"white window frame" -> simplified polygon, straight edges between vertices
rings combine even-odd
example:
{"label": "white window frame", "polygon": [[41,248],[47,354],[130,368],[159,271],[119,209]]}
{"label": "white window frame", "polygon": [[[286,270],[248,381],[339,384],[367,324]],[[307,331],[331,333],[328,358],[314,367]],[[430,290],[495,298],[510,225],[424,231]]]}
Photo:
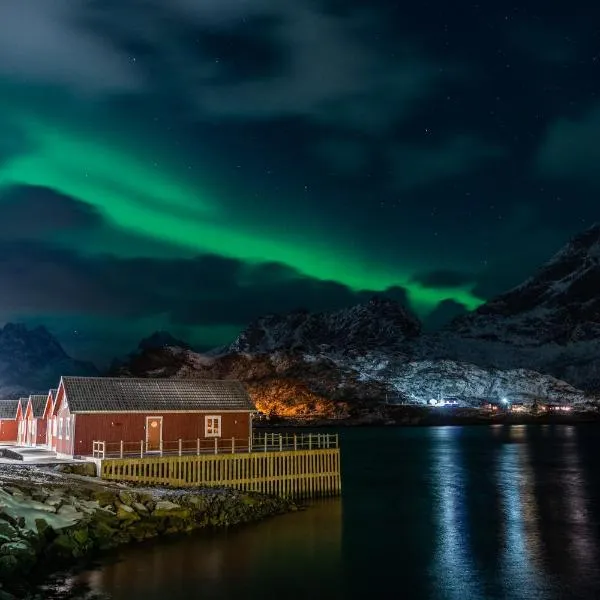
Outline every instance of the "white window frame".
{"label": "white window frame", "polygon": [[63,439],[63,431],[64,421],[63,417],[60,417],[59,419],[58,432],[58,439],[61,440]]}
{"label": "white window frame", "polygon": [[53,417],[52,420],[52,437],[57,438],[58,436],[58,424],[57,417]]}
{"label": "white window frame", "polygon": [[221,431],[222,433],[221,424],[221,415],[205,415],[205,438],[214,438],[221,437]]}
{"label": "white window frame", "polygon": [[65,419],[65,438],[66,440],[70,440],[70,418],[68,417],[66,418]]}

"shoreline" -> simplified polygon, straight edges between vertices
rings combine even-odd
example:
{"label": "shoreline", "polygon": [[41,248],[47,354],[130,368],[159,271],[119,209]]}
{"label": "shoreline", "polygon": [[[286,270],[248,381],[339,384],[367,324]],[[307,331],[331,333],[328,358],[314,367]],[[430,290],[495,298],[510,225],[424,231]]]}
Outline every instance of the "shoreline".
{"label": "shoreline", "polygon": [[39,593],[45,583],[63,573],[84,568],[118,547],[168,536],[187,534],[195,531],[225,528],[259,521],[266,518],[299,510],[294,502],[281,498],[223,488],[205,488],[189,489],[136,487],[104,482],[95,478],[61,473],[52,470],[30,466],[1,464],[0,469],[0,600],[48,597]]}
{"label": "shoreline", "polygon": [[255,428],[268,430],[318,428],[402,427],[414,427],[488,425],[579,424],[600,423],[600,412],[596,410],[584,410],[565,413],[537,413],[489,412],[478,409],[462,408],[435,408],[416,406],[399,405],[381,407],[378,411],[368,412],[343,419],[309,418],[288,418],[282,417],[255,422]]}

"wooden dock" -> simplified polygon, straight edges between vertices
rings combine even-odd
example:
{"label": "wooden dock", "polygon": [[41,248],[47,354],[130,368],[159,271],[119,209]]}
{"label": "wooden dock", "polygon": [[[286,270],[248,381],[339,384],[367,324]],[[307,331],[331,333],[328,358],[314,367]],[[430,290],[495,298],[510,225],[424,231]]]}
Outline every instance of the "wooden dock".
{"label": "wooden dock", "polygon": [[307,499],[339,495],[341,491],[340,452],[338,435],[318,434],[288,435],[268,433],[254,436],[244,444],[240,441],[220,440],[217,445],[206,450],[198,439],[195,443],[179,441],[166,445],[177,449],[170,453],[163,450],[159,453],[146,452],[142,443],[138,446],[135,455],[127,454],[121,443],[118,457],[112,457],[103,442],[94,442],[94,453],[99,465],[101,479],[181,488],[202,486],[225,487],[298,499]]}

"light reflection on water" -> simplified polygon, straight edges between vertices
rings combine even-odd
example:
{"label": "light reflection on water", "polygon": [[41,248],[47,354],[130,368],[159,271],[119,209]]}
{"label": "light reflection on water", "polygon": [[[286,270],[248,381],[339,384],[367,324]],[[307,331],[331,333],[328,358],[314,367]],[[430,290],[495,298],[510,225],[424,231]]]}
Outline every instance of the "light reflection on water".
{"label": "light reflection on water", "polygon": [[198,536],[123,550],[122,560],[79,576],[95,590],[107,592],[116,600],[180,600],[191,598],[328,598],[393,598],[445,600],[551,600],[600,598],[599,540],[600,506],[600,474],[595,467],[600,445],[600,432],[591,427],[565,426],[503,426],[495,427],[448,427],[413,429],[366,429],[342,431],[344,499],[320,503],[307,511],[284,516],[224,534]]}
{"label": "light reflection on water", "polygon": [[438,519],[438,532],[436,538],[436,551],[433,563],[434,592],[440,597],[455,600],[480,597],[481,584],[473,564],[466,513],[467,509],[466,498],[467,488],[465,478],[467,474],[462,464],[458,437],[451,427],[444,427],[432,431],[438,442],[432,451],[432,475],[435,487],[434,496],[434,506]]}
{"label": "light reflection on water", "polygon": [[306,511],[278,517],[250,526],[223,533],[183,537],[164,543],[150,543],[126,549],[122,555],[123,559],[83,575],[87,584],[95,591],[109,590],[113,600],[131,600],[139,598],[154,600],[193,598],[196,593],[204,598],[229,598],[242,597],[249,581],[255,581],[262,589],[268,580],[270,593],[289,595],[289,587],[293,585],[294,597],[298,597],[309,584],[306,576],[307,570],[325,578],[339,579],[342,505],[340,499],[320,502]]}

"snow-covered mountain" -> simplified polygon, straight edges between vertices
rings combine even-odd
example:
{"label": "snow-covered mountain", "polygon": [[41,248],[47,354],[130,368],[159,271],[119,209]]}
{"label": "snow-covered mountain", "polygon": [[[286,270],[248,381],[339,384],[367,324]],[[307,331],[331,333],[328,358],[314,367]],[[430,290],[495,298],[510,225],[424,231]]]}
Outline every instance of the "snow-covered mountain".
{"label": "snow-covered mountain", "polygon": [[430,400],[455,399],[463,406],[480,406],[483,400],[500,403],[503,398],[511,402],[522,402],[531,403],[535,401],[550,402],[573,405],[582,405],[588,401],[586,394],[565,382],[548,375],[544,375],[532,370],[520,369],[505,370],[489,368],[485,369],[469,363],[446,360],[425,360],[402,363],[393,360],[385,361],[370,361],[366,358],[356,362],[355,368],[360,372],[362,381],[375,381],[384,382],[393,391],[388,391],[386,395],[388,402],[393,403],[401,401],[426,405]]}
{"label": "snow-covered mountain", "polygon": [[504,368],[526,367],[548,373],[591,391],[600,388],[600,226],[596,225],[573,239],[535,274],[519,286],[488,302],[475,311],[457,319],[443,333],[423,337],[415,347],[416,355],[469,361],[484,366]]}
{"label": "snow-covered mountain", "polygon": [[257,320],[241,333],[235,341],[227,348],[228,352],[259,354],[270,353],[282,350],[300,352],[307,354],[331,354],[362,355],[373,350],[392,352],[402,352],[408,348],[407,342],[420,334],[421,326],[419,320],[399,303],[387,298],[374,297],[366,303],[333,312],[310,313],[306,311],[297,311],[284,315],[268,315]]}
{"label": "snow-covered mountain", "polygon": [[594,395],[600,382],[600,231],[597,225],[572,240],[533,276],[518,287],[490,301],[471,314],[458,318],[439,334],[422,335],[419,320],[403,306],[390,299],[377,298],[344,310],[316,313],[298,311],[285,315],[269,315],[255,321],[229,346],[203,356],[186,348],[147,343],[116,371],[125,376],[236,378],[245,382],[260,410],[288,415],[324,414],[330,416],[376,410],[381,401],[426,404],[433,398],[458,398],[465,405],[478,405],[483,401],[530,400],[583,405]]}
{"label": "snow-covered mountain", "polygon": [[8,323],[0,330],[0,397],[9,398],[38,393],[46,393],[58,384],[61,375],[97,375],[98,371],[91,363],[74,360],[64,350],[57,340],[44,327],[28,328],[24,325]]}

